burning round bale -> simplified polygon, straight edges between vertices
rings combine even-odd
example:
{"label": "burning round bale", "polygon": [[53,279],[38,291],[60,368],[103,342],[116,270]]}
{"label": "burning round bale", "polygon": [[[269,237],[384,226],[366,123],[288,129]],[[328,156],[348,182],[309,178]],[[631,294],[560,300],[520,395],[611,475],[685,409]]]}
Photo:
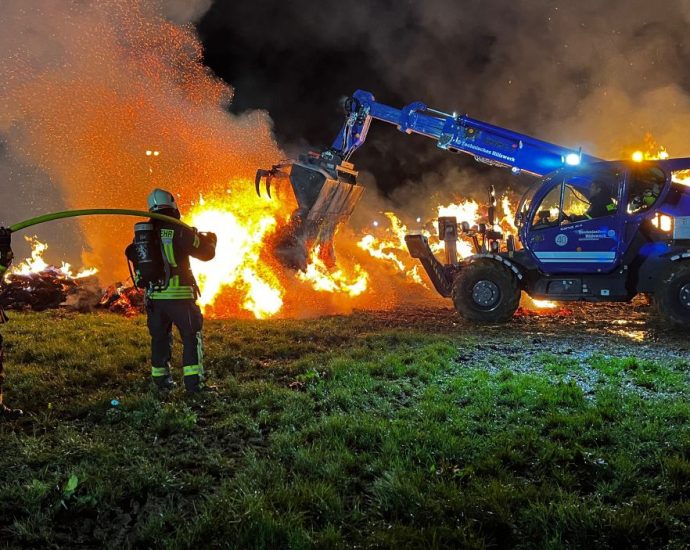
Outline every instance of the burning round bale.
{"label": "burning round bale", "polygon": [[79,295],[79,299],[71,303],[80,304],[85,304],[83,297],[85,293],[92,294],[95,300],[91,300],[93,306],[97,301],[96,294],[84,285],[90,283],[98,285],[93,279],[89,281],[72,279],[65,276],[65,274],[54,268],[49,268],[40,272],[25,274],[11,274],[7,276],[6,282],[0,289],[0,307],[13,310],[26,310],[41,311],[58,308],[66,304],[70,298]]}
{"label": "burning round bale", "polygon": [[92,268],[80,270],[75,274],[68,263],[62,262],[60,267],[51,265],[44,260],[43,256],[49,246],[31,237],[27,238],[32,247],[31,256],[15,267],[5,278],[0,288],[0,308],[18,311],[42,311],[61,308],[85,313],[100,308],[126,315],[134,315],[143,311],[143,295],[138,289],[118,283],[109,287],[104,292],[100,286],[96,269]]}

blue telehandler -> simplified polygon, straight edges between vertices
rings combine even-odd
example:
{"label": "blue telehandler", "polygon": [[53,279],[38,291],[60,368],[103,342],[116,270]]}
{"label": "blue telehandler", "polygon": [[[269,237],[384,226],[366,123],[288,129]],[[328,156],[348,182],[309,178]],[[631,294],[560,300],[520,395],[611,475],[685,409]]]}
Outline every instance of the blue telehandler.
{"label": "blue telehandler", "polygon": [[[605,161],[577,150],[559,146],[461,115],[445,113],[416,102],[399,109],[376,102],[373,94],[360,90],[345,102],[346,120],[331,147],[319,153],[310,153],[257,172],[256,185],[258,194],[263,180],[270,197],[272,179],[288,180],[298,205],[289,223],[278,237],[275,252],[284,265],[303,270],[310,249],[317,244],[325,261],[334,263],[333,238],[338,225],[348,219],[363,192],[350,157],[364,142],[373,119],[396,125],[403,133],[423,135],[435,140],[439,149],[470,154],[479,162],[540,176],[521,198],[516,215],[517,239],[511,235],[505,238],[495,220],[496,194],[490,189],[487,221],[474,227],[447,216],[438,219],[439,238],[445,242],[445,257],[442,262],[432,252],[425,234],[409,233],[405,240],[412,257],[419,259],[438,293],[452,299],[459,314],[468,320],[491,323],[509,321],[518,306],[522,290],[534,298],[557,301],[626,302],[641,292],[650,296],[661,315],[671,324],[690,325],[690,188],[677,180],[678,173],[690,169],[690,158],[641,161]],[[457,255],[457,240],[464,235],[474,241],[475,255],[460,260]]]}

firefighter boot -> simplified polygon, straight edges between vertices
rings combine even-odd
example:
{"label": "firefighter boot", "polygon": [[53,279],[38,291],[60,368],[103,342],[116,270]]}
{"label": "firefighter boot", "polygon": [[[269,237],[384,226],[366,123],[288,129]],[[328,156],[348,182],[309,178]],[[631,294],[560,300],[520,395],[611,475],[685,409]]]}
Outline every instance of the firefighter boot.
{"label": "firefighter boot", "polygon": [[203,367],[200,363],[196,365],[187,365],[183,367],[184,383],[186,390],[188,394],[196,394],[203,390],[204,386],[203,381]]}
{"label": "firefighter boot", "polygon": [[194,374],[192,375],[184,375],[184,383],[186,390],[188,394],[196,394],[201,391],[203,386],[200,374]]}
{"label": "firefighter boot", "polygon": [[152,380],[154,386],[159,393],[168,393],[174,388],[175,384],[170,373],[169,365],[162,367],[152,367]]}
{"label": "firefighter boot", "polygon": [[6,420],[10,421],[12,420],[16,420],[23,416],[23,411],[20,409],[12,409],[8,407],[3,404],[0,404],[0,420]]}
{"label": "firefighter boot", "polygon": [[191,396],[200,395],[214,395],[218,393],[217,386],[206,384],[202,375],[195,374],[197,375],[188,375],[184,376],[184,382],[187,394]]}

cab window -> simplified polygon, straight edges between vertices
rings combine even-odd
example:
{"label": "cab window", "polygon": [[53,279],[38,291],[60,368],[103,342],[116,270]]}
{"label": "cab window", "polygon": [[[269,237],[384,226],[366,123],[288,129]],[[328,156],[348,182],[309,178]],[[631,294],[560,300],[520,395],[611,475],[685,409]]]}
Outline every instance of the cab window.
{"label": "cab window", "polygon": [[553,226],[558,224],[560,220],[560,204],[561,200],[562,184],[553,187],[542,200],[535,212],[532,224],[532,228],[543,228]]}
{"label": "cab window", "polygon": [[518,215],[523,219],[528,213],[533,199],[535,194],[539,187],[535,187],[537,188],[530,189],[523,197],[517,211]]}
{"label": "cab window", "polygon": [[659,167],[651,167],[641,168],[631,171],[630,178],[627,212],[634,214],[646,211],[655,204],[662,190],[666,180],[666,175]]}
{"label": "cab window", "polygon": [[614,171],[599,171],[591,173],[573,176],[566,181],[563,197],[563,203],[562,210],[564,223],[593,219],[616,214],[618,210],[619,195],[621,180],[619,173]]}
{"label": "cab window", "polygon": [[566,176],[562,184],[551,189],[543,199],[534,216],[532,227],[539,228],[588,220],[613,215],[618,211],[619,198],[621,182],[620,174],[616,171],[597,171],[572,174]]}

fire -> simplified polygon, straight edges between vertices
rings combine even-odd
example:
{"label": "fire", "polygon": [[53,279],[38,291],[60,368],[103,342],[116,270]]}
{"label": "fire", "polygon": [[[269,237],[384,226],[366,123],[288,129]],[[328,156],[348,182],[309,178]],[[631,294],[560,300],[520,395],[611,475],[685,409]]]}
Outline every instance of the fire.
{"label": "fire", "polygon": [[[208,262],[192,261],[192,269],[197,277],[201,292],[200,306],[212,316],[236,315],[243,310],[259,320],[285,314],[286,299],[289,291],[303,293],[308,292],[340,294],[350,297],[360,296],[368,289],[369,275],[359,264],[354,265],[351,273],[343,267],[331,270],[323,263],[318,246],[312,251],[306,271],[296,273],[281,266],[270,254],[271,240],[281,223],[286,222],[292,207],[289,201],[257,199],[249,182],[237,179],[224,194],[200,198],[185,220],[202,231],[212,231],[219,237],[215,260]],[[303,284],[302,288],[290,290],[296,280]]]}
{"label": "fire", "polygon": [[214,303],[217,297],[228,287],[237,288],[243,294],[241,308],[252,313],[257,318],[268,318],[279,312],[283,304],[284,289],[273,270],[263,261],[264,240],[274,232],[278,222],[277,201],[265,201],[250,214],[242,214],[244,201],[249,199],[245,194],[230,191],[225,198],[200,199],[187,218],[190,224],[202,230],[216,233],[219,243],[214,261],[208,262],[192,261],[192,267],[197,277],[201,291],[200,304],[203,309]]}
{"label": "fire", "polygon": [[72,266],[68,263],[63,261],[59,267],[48,264],[43,257],[48,248],[48,244],[41,242],[35,237],[25,237],[26,241],[30,243],[31,247],[31,255],[9,272],[16,275],[27,275],[52,271],[58,276],[67,279],[80,279],[93,276],[99,271],[95,268],[83,268],[76,273],[72,273]]}
{"label": "fire", "polygon": [[313,289],[319,292],[329,292],[333,293],[338,292],[344,293],[352,297],[358,296],[367,290],[369,277],[368,275],[359,264],[355,264],[353,274],[348,274],[341,268],[330,270],[328,268],[320,257],[320,251],[319,247],[315,247],[310,257],[310,262],[307,267],[306,271],[297,273],[297,277],[300,281],[307,282],[311,285]]}
{"label": "fire", "polygon": [[404,238],[409,230],[393,212],[385,212],[384,214],[390,222],[390,227],[385,230],[385,235],[379,238],[369,233],[365,234],[356,245],[360,248],[368,252],[371,257],[388,263],[415,283],[426,286],[419,272],[419,266],[413,263],[407,251]]}
{"label": "fire", "polygon": [[[403,237],[409,232],[408,228],[394,212],[384,212],[389,221],[388,227],[374,221],[373,228],[365,233],[358,242],[358,247],[368,252],[371,257],[387,263],[409,280],[426,287],[420,272],[418,263],[410,257]],[[436,217],[427,219],[425,223],[421,224],[422,219],[418,217],[417,222],[426,228],[434,226],[437,217],[448,216],[455,216],[459,224],[466,222],[472,227],[477,226],[483,215],[480,211],[480,204],[473,200],[456,201],[446,205],[439,205],[436,209]],[[510,198],[506,193],[501,200],[501,207],[503,211],[503,216],[497,224],[505,235],[518,233],[514,223],[515,211]],[[460,235],[458,242],[458,254],[461,259],[475,254],[474,245],[471,239]],[[444,244],[437,234],[425,230],[432,251],[438,255],[444,251]]]}
{"label": "fire", "polygon": [[136,316],[144,311],[144,292],[133,286],[126,286],[120,283],[118,283],[107,288],[103,293],[98,303],[98,307],[106,309],[112,312],[122,314],[128,317]]}
{"label": "fire", "polygon": [[438,217],[453,216],[457,218],[458,223],[468,222],[471,225],[475,225],[479,219],[479,204],[472,200],[468,200],[461,203],[452,203],[445,206],[439,204],[438,211]]}
{"label": "fire", "polygon": [[659,144],[650,133],[646,133],[643,141],[644,145],[642,149],[635,150],[631,155],[631,159],[635,162],[642,162],[646,160],[664,160],[669,158],[669,154],[665,147]]}
{"label": "fire", "polygon": [[531,302],[535,309],[552,309],[558,307],[558,304],[554,302],[546,300],[541,300],[530,298]]}
{"label": "fire", "polygon": [[683,185],[690,187],[690,170],[685,170],[683,171],[674,172],[672,177],[674,181]]}
{"label": "fire", "polygon": [[[647,133],[644,138],[644,149],[635,150],[631,155],[633,162],[642,162],[646,160],[667,160],[670,156],[669,152],[653,138],[651,134]],[[679,171],[673,172],[672,177],[673,181],[690,187],[690,170]]]}
{"label": "fire", "polygon": [[516,211],[511,204],[509,196],[507,194],[502,197],[501,204],[503,210],[504,216],[501,221],[501,225],[511,234],[515,235],[518,231],[514,221],[516,216]]}
{"label": "fire", "polygon": [[253,312],[256,318],[260,319],[270,317],[276,314],[282,308],[283,302],[283,290],[280,288],[274,288],[266,281],[262,279],[250,268],[245,268],[242,272],[242,280],[247,290],[247,294],[242,306],[248,310]]}

